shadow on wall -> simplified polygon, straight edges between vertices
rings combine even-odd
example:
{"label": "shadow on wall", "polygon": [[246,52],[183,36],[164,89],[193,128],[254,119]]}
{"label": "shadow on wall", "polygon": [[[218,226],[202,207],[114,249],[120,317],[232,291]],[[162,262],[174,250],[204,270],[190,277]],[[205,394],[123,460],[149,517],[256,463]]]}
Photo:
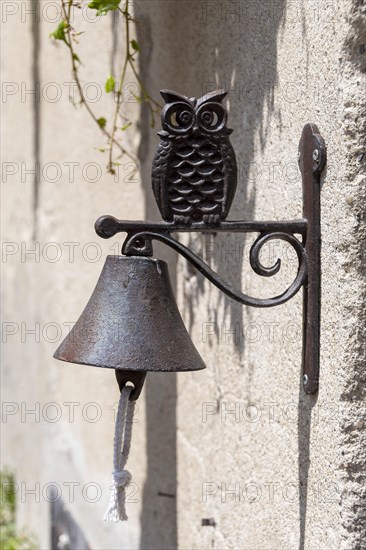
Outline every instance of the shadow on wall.
{"label": "shadow on wall", "polygon": [[[280,114],[274,112],[273,96],[277,78],[277,47],[278,33],[285,14],[285,0],[272,3],[172,0],[138,0],[137,5],[139,42],[142,46],[141,69],[143,80],[156,98],[161,88],[170,88],[190,96],[198,97],[216,88],[225,88],[228,92],[228,102],[230,106],[229,124],[234,130],[231,140],[237,153],[239,175],[237,192],[229,218],[234,219],[251,219],[256,200],[256,188],[249,189],[247,168],[253,159],[255,140],[259,135],[261,147],[266,145],[266,118],[275,116],[281,129]],[[148,476],[143,491],[143,508],[141,518],[140,549],[177,548],[177,519],[176,496],[177,487],[176,442],[176,376],[155,373],[148,377],[146,388]],[[242,257],[229,252],[244,249],[243,236],[225,237],[225,245],[219,236],[207,236],[214,245],[210,265],[236,288],[242,288]],[[161,219],[152,194],[150,176],[151,164],[158,141],[150,126],[148,113],[143,110],[141,126],[142,136],[140,148],[141,172],[146,195],[146,219]],[[196,276],[195,292],[187,296],[186,305],[190,328],[195,323],[195,311],[204,294],[204,278],[188,265],[187,277]],[[243,307],[221,294],[225,313],[230,317],[232,325],[242,323]],[[176,255],[155,245],[155,255],[169,259],[173,286],[175,277],[171,267],[176,265]],[[299,459],[301,481],[306,481],[308,465],[308,452],[304,449],[304,461]],[[202,250],[201,237],[191,236],[188,246],[197,251]],[[217,307],[210,307],[207,318],[210,322],[217,322]],[[239,357],[243,356],[244,344],[242,340],[234,342]],[[251,374],[249,365],[243,373],[246,380],[246,386],[250,388]],[[306,500],[300,502],[300,511],[305,518]],[[304,518],[301,525],[301,549],[304,544]],[[217,400],[220,400],[219,380],[217,380]],[[309,424],[304,415],[302,422]]]}
{"label": "shadow on wall", "polygon": [[67,550],[71,548],[74,550],[91,550],[91,547],[85,535],[80,527],[67,509],[65,504],[54,489],[52,490],[52,500],[50,504],[51,530],[51,548],[55,550]]}

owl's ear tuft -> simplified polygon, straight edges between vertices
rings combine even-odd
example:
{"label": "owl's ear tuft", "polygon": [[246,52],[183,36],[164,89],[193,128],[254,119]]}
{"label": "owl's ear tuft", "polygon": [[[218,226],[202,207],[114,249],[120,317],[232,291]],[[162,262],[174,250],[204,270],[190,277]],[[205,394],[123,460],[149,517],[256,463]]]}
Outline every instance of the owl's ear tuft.
{"label": "owl's ear tuft", "polygon": [[179,101],[180,102],[187,103],[185,104],[190,105],[193,103],[187,97],[183,95],[173,91],[164,89],[160,91],[161,96],[162,96],[166,103],[171,103]]}
{"label": "owl's ear tuft", "polygon": [[226,96],[228,92],[227,92],[223,90],[216,90],[212,92],[211,92],[200,98],[197,102],[197,106],[199,106],[207,102],[221,102]]}

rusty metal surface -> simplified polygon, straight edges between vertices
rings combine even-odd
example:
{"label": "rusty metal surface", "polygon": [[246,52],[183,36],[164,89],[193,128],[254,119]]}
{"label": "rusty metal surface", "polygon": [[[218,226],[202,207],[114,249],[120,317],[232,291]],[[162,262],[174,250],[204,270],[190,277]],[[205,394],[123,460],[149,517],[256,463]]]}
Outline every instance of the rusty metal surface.
{"label": "rusty metal surface", "polygon": [[125,384],[132,383],[134,387],[130,394],[129,400],[132,401],[137,400],[142,390],[147,373],[143,371],[135,371],[127,370],[115,369],[115,373],[117,382],[121,392]]}
{"label": "rusty metal surface", "polygon": [[[183,223],[182,219],[166,222],[123,221],[110,216],[102,216],[96,222],[95,227],[97,234],[103,238],[109,238],[120,232],[126,232],[127,236],[122,249],[124,254],[143,255],[149,256],[153,253],[152,240],[158,240],[173,248],[187,259],[206,277],[222,291],[233,299],[244,304],[256,307],[272,307],[284,303],[297,293],[300,288],[304,287],[303,326],[303,375],[304,389],[306,393],[314,393],[318,390],[319,368],[320,313],[320,178],[326,162],[326,145],[315,124],[305,124],[299,147],[299,166],[303,181],[303,218],[297,220],[279,221],[221,221],[211,224],[207,219],[199,221],[191,219]],[[267,277],[277,274],[282,264],[279,259],[270,267],[264,267],[259,260],[261,247],[269,240],[278,239],[287,241],[295,249],[298,260],[298,271],[295,279],[281,295],[266,299],[260,299],[246,295],[239,290],[231,288],[229,284],[221,278],[200,258],[170,234],[179,232],[258,232],[259,236],[250,250],[250,265],[257,274]]]}
{"label": "rusty metal surface", "polygon": [[[195,266],[206,278],[231,298],[245,305],[256,307],[273,307],[284,303],[295,295],[304,284],[307,274],[307,259],[304,244],[308,221],[304,219],[283,221],[225,221],[234,196],[237,182],[237,168],[234,154],[228,137],[232,131],[227,128],[227,112],[221,103],[226,94],[219,90],[198,99],[185,97],[175,92],[163,90],[162,95],[166,104],[162,112],[162,131],[158,133],[162,140],[155,155],[152,172],[153,191],[164,222],[125,221],[109,216],[101,216],[95,223],[96,233],[103,238],[109,238],[120,232],[126,232],[127,236],[122,248],[122,253],[128,256],[153,256],[153,240],[161,241],[176,250]],[[250,249],[250,264],[255,273],[264,277],[271,277],[279,272],[282,260],[277,259],[273,266],[265,267],[260,263],[260,251],[269,240],[283,240],[290,244],[296,252],[298,265],[296,277],[287,289],[279,295],[264,299],[250,296],[232,287],[216,273],[200,258],[170,234],[178,232],[256,232],[260,234]]]}
{"label": "rusty metal surface", "polygon": [[54,354],[55,359],[74,363],[132,371],[191,371],[205,368],[204,363],[193,344],[179,313],[171,286],[166,262],[149,258],[117,256],[108,256],[95,289],[88,303],[76,324]]}
{"label": "rusty metal surface", "polygon": [[152,186],[156,201],[164,220],[189,225],[195,221],[216,224],[225,219],[228,214],[237,187],[237,168],[235,154],[229,139],[232,130],[227,127],[227,111],[221,103],[227,94],[220,90],[212,92],[198,99],[189,98],[171,90],[162,90],[161,95],[166,103],[161,114],[162,130],[158,134],[161,140],[154,158],[152,168]]}
{"label": "rusty metal surface", "polygon": [[144,239],[155,239],[168,245],[179,253],[184,257],[213,284],[228,296],[244,305],[263,308],[276,306],[284,303],[294,296],[300,289],[303,284],[306,277],[307,269],[306,253],[303,244],[293,235],[286,233],[276,232],[270,233],[262,232],[253,244],[250,250],[250,264],[253,270],[259,275],[265,277],[271,277],[279,272],[281,265],[281,260],[277,259],[273,266],[267,267],[262,265],[259,258],[262,247],[270,240],[283,240],[292,246],[296,253],[298,261],[298,268],[296,276],[294,280],[286,290],[280,294],[269,298],[258,298],[250,296],[234,288],[214,271],[200,258],[188,248],[178,241],[169,235],[144,231],[125,242],[123,252],[130,255],[135,248],[136,244],[144,241]]}
{"label": "rusty metal surface", "polygon": [[307,221],[307,229],[305,243],[308,267],[308,271],[304,286],[303,323],[303,385],[306,393],[310,394],[318,392],[319,378],[320,328],[320,307],[321,261],[320,252],[321,242],[320,219],[320,180],[322,171],[326,163],[326,148],[324,140],[315,124],[306,124],[303,130],[299,146],[299,165],[303,182],[303,214]]}
{"label": "rusty metal surface", "polygon": [[[153,162],[152,183],[155,198],[163,218],[162,222],[128,221],[119,220],[112,216],[100,216],[94,227],[101,238],[109,238],[121,232],[128,233],[122,248],[123,257],[108,257],[103,271],[92,297],[74,329],[57,350],[55,357],[61,360],[119,369],[136,373],[134,397],[138,396],[145,376],[137,376],[137,372],[196,370],[205,366],[194,347],[180,317],[171,288],[165,262],[148,259],[153,253],[153,240],[161,241],[177,251],[224,293],[240,303],[256,307],[272,307],[284,303],[304,287],[303,328],[303,365],[304,389],[309,394],[318,390],[320,311],[320,176],[326,161],[326,146],[315,124],[305,124],[299,147],[299,165],[303,181],[303,219],[282,221],[225,221],[235,193],[237,181],[237,169],[234,152],[228,137],[232,131],[227,128],[227,112],[221,103],[226,94],[221,91],[213,92],[197,100],[163,89],[162,95],[166,103],[162,113],[162,130],[159,134],[161,140]],[[279,258],[270,268],[261,264],[260,253],[264,244],[273,239],[286,241],[294,248],[299,263],[295,279],[282,294],[265,299],[248,296],[239,289],[234,289],[193,252],[171,235],[178,232],[255,232],[259,234],[250,251],[250,266],[259,276],[270,277],[280,272],[281,262]],[[125,374],[116,374],[120,387],[128,381]],[[108,327],[108,323],[117,323],[119,336],[116,340],[116,331]],[[93,319],[92,328],[86,328]]]}
{"label": "rusty metal surface", "polygon": [[123,220],[119,220],[113,216],[103,215],[98,218],[95,223],[95,231],[101,238],[108,239],[121,232],[125,232],[132,236],[142,231],[151,232],[158,232],[162,234],[169,234],[177,232],[194,232],[209,233],[221,231],[225,232],[236,233],[265,232],[267,233],[278,232],[305,235],[307,226],[307,220],[303,219],[280,221],[223,221],[213,227],[203,222],[193,222],[189,225],[184,225],[171,222],[160,222]]}

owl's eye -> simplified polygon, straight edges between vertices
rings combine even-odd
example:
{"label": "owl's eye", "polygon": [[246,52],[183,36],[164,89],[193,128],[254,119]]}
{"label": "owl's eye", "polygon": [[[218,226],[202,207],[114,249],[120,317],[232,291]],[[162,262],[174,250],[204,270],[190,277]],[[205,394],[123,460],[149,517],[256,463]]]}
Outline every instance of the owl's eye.
{"label": "owl's eye", "polygon": [[203,128],[205,130],[209,132],[215,132],[220,130],[224,128],[226,124],[227,115],[225,109],[221,104],[217,103],[211,102],[202,105],[197,111],[197,118],[198,122]]}
{"label": "owl's eye", "polygon": [[201,122],[207,126],[215,126],[217,125],[218,117],[217,113],[214,112],[209,110],[204,110],[206,111],[203,111],[200,117]]}
{"label": "owl's eye", "polygon": [[189,105],[185,103],[176,102],[176,103],[166,105],[162,113],[162,124],[164,129],[175,134],[182,134],[187,132],[194,125],[195,121],[195,115],[194,111],[190,109]]}
{"label": "owl's eye", "polygon": [[193,117],[193,113],[190,112],[185,110],[181,112],[177,111],[172,113],[170,122],[173,127],[179,127],[191,125]]}

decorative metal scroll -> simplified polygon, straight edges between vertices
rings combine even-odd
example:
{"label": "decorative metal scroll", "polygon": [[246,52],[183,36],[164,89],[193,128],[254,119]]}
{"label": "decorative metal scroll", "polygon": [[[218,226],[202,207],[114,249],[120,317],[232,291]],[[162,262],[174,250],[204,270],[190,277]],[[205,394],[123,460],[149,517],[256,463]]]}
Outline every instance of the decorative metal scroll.
{"label": "decorative metal scroll", "polygon": [[[97,220],[96,229],[99,236],[107,238],[121,231],[126,231],[128,236],[124,243],[122,251],[127,256],[151,256],[153,252],[152,245],[153,240],[161,241],[175,250],[188,260],[199,271],[218,288],[231,298],[245,305],[257,307],[270,307],[284,303],[296,294],[303,284],[307,273],[307,264],[305,246],[289,231],[280,231],[262,232],[252,246],[250,252],[250,265],[257,274],[266,277],[273,276],[279,272],[282,260],[278,259],[272,267],[266,267],[262,265],[259,259],[260,252],[265,243],[271,240],[278,239],[286,241],[295,249],[299,265],[296,278],[287,290],[281,294],[272,298],[262,299],[251,297],[233,288],[216,273],[199,257],[188,248],[171,236],[171,232],[187,231],[186,227],[171,227],[167,224],[147,224],[143,229],[138,221],[133,228],[134,222],[129,222],[127,227],[124,223],[110,217],[104,217]],[[226,222],[224,228],[220,225],[215,227],[215,231],[226,231],[231,232],[240,230],[241,222]],[[303,224],[301,220],[295,227],[294,233],[302,233]],[[206,231],[202,228],[191,227],[188,231]],[[248,231],[247,223],[243,222],[243,233]],[[111,232],[114,225],[115,231]]]}
{"label": "decorative metal scroll", "polygon": [[[326,161],[326,146],[315,124],[305,124],[300,142],[298,161],[303,180],[303,219],[284,221],[225,221],[234,197],[237,183],[237,169],[234,151],[228,137],[232,131],[227,126],[227,112],[221,103],[227,93],[220,91],[212,92],[199,99],[189,98],[165,89],[161,93],[166,103],[161,115],[162,131],[158,133],[161,139],[153,161],[152,174],[152,185],[155,198],[162,216],[163,222],[122,221],[110,216],[101,216],[95,224],[96,233],[103,238],[109,238],[120,232],[128,233],[121,252],[129,256],[151,256],[153,252],[152,241],[157,240],[166,244],[178,252],[219,289],[233,299],[245,305],[264,308],[284,304],[304,286],[304,339],[303,362],[304,388],[307,393],[314,393],[318,390],[320,306],[319,290],[320,286],[320,177]],[[282,294],[265,299],[251,297],[232,287],[216,273],[199,257],[170,234],[180,232],[256,232],[260,234],[250,249],[250,264],[255,273],[264,277],[271,277],[279,272],[282,261],[278,259],[271,268],[263,266],[259,259],[261,248],[270,240],[279,239],[287,242],[293,247],[298,259],[297,275],[291,284]]]}

